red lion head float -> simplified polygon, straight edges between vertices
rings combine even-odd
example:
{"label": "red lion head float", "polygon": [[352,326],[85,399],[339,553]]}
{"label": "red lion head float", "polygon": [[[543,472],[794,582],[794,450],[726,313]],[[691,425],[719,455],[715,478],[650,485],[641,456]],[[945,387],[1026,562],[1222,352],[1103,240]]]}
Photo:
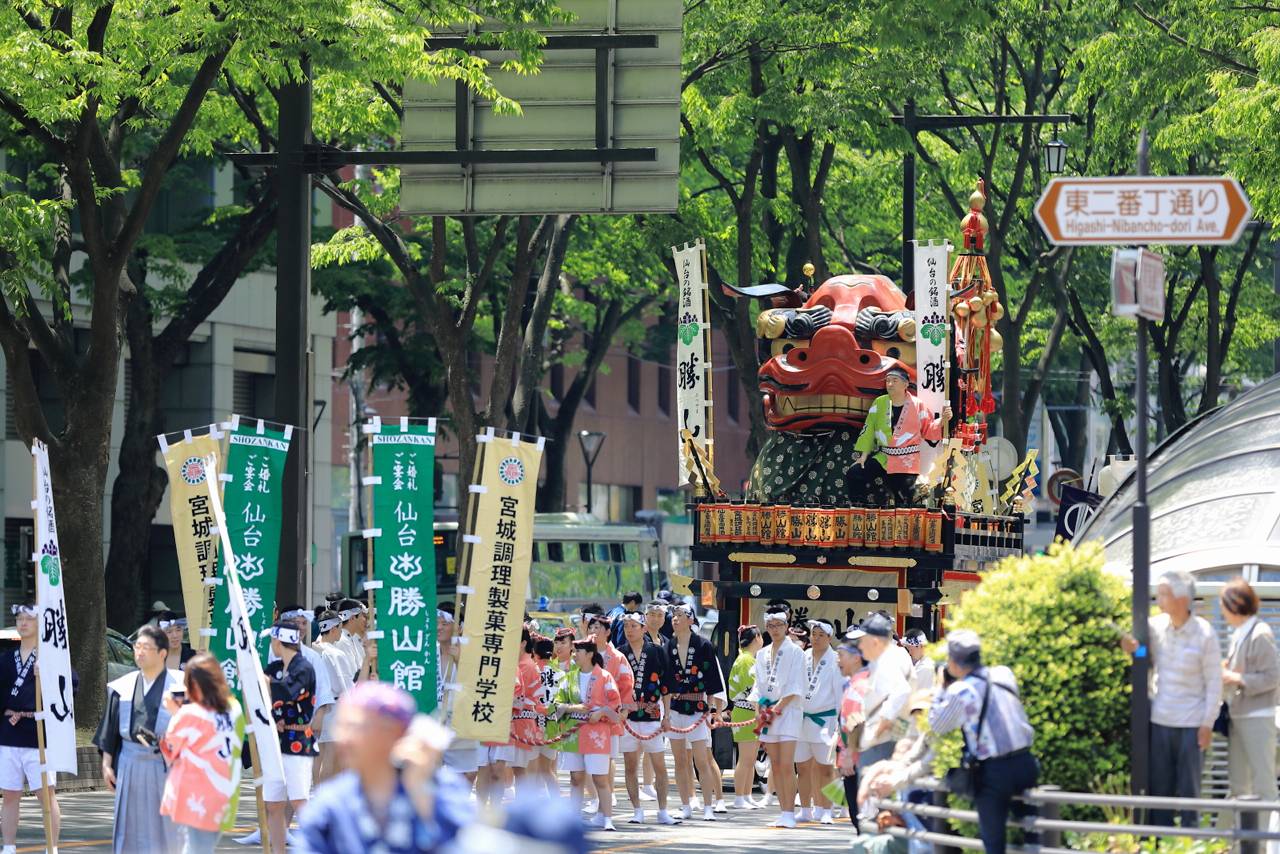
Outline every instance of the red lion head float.
{"label": "red lion head float", "polygon": [[797,432],[840,427],[862,428],[869,405],[884,392],[884,376],[891,367],[905,368],[915,382],[915,321],[907,309],[904,295],[887,277],[876,275],[842,275],[829,278],[806,300],[803,293],[784,288],[769,294],[777,307],[763,310],[757,320],[757,331],[767,349],[758,375],[767,423],[773,431]]}

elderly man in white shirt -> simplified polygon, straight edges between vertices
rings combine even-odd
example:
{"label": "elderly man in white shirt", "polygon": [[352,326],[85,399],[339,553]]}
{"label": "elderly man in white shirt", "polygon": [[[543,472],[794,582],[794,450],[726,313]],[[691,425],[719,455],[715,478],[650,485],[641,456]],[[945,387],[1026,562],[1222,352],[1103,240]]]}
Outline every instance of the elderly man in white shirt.
{"label": "elderly man in white shirt", "polygon": [[[1209,622],[1191,613],[1195,592],[1194,579],[1186,572],[1164,573],[1157,581],[1157,603],[1162,613],[1151,619],[1149,629],[1152,672],[1150,777],[1153,796],[1199,798],[1203,756],[1211,743],[1212,729],[1222,698],[1221,654],[1217,638]],[[1172,826],[1174,817],[1171,810],[1152,810],[1149,819],[1151,824]],[[1198,826],[1197,812],[1186,810],[1180,812],[1182,827]],[[1126,636],[1122,645],[1130,654],[1137,650],[1136,640]]]}
{"label": "elderly man in white shirt", "polygon": [[[863,699],[866,721],[860,745],[858,768],[865,768],[893,755],[895,743],[893,728],[912,692],[908,676],[911,671],[909,655],[894,643],[892,623],[882,615],[877,613],[871,615],[857,628],[850,631],[845,637],[856,640],[864,658],[870,662],[868,689]],[[906,659],[905,668],[901,659]]]}

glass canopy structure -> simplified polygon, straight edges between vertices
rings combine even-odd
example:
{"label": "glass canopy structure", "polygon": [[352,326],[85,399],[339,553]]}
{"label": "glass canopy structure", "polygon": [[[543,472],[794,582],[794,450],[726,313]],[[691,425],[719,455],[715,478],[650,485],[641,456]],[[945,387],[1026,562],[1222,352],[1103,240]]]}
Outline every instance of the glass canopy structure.
{"label": "glass canopy structure", "polygon": [[[1160,445],[1150,457],[1148,483],[1152,522],[1151,545],[1151,573],[1153,580],[1165,571],[1184,570],[1209,579],[1222,573],[1239,574],[1244,567],[1258,567],[1247,575],[1258,581],[1280,581],[1280,378],[1279,374],[1235,400],[1188,424]],[[1132,474],[1099,509],[1075,539],[1103,539],[1108,569],[1128,577],[1132,567],[1132,507],[1137,487]]]}

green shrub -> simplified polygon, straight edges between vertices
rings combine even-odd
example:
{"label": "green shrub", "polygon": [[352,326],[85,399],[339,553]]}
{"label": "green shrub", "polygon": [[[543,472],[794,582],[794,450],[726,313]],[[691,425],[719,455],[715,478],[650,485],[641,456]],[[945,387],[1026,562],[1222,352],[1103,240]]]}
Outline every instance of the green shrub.
{"label": "green shrub", "polygon": [[1129,717],[1128,656],[1119,648],[1120,626],[1129,623],[1129,592],[1123,581],[1102,572],[1103,558],[1100,543],[1054,544],[1045,555],[1005,559],[984,575],[981,585],[965,593],[946,625],[947,632],[963,628],[979,633],[986,665],[1007,665],[1015,673],[1028,718],[1035,731],[1034,752],[1041,764],[1041,785],[1056,785],[1068,791],[1092,791],[1103,779],[1128,776]]}

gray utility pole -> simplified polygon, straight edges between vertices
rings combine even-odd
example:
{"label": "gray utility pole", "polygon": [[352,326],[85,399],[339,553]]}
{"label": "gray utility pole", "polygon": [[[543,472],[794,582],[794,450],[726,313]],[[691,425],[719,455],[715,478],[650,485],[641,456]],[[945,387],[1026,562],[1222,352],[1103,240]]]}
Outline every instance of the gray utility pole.
{"label": "gray utility pole", "polygon": [[309,327],[311,207],[311,175],[304,169],[300,153],[311,141],[312,98],[309,63],[304,60],[300,80],[282,85],[278,94],[280,164],[276,171],[280,203],[277,224],[277,260],[275,421],[295,426],[284,474],[281,541],[276,601],[305,604],[311,551],[307,467],[312,439],[310,411],[312,354]]}
{"label": "gray utility pole", "polygon": [[[1137,358],[1135,391],[1137,415],[1136,440],[1136,499],[1133,506],[1132,611],[1133,635],[1138,644],[1131,666],[1131,786],[1133,795],[1145,795],[1150,793],[1149,735],[1150,711],[1148,680],[1150,667],[1148,618],[1150,607],[1150,514],[1147,491],[1147,422],[1148,418],[1147,361],[1148,319],[1139,315],[1137,319]],[[1137,175],[1149,175],[1149,139],[1145,126],[1140,133],[1137,150]]]}

